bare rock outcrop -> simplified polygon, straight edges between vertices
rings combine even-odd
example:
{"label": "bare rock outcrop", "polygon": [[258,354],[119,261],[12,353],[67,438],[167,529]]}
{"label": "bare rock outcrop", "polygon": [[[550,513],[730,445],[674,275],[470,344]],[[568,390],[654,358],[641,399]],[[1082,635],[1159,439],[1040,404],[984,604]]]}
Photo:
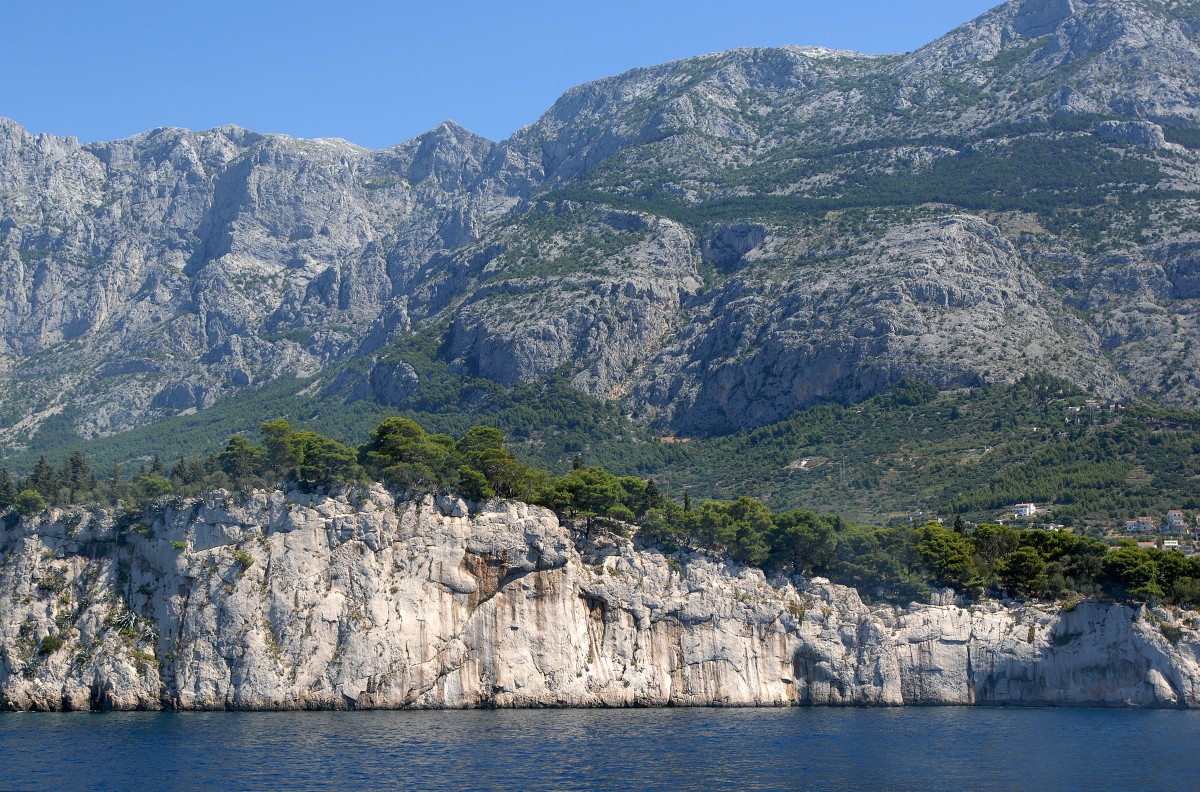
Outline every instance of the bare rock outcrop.
{"label": "bare rock outcrop", "polygon": [[1047,370],[1114,397],[1128,396],[1128,385],[1098,350],[1098,339],[1041,280],[1018,250],[996,227],[964,214],[895,227],[874,242],[829,258],[803,238],[780,232],[745,257],[738,273],[694,305],[687,330],[658,356],[633,394],[647,416],[683,432],[708,432],[736,423],[756,425],[784,418],[794,410],[831,399],[854,402],[905,376],[949,387],[1013,381],[1027,371]]}
{"label": "bare rock outcrop", "polygon": [[1157,707],[1200,707],[1200,644],[1193,615],[1084,602],[1067,612],[1045,606],[957,605],[865,606],[855,591],[823,580],[779,580],[702,553],[666,553],[614,535],[585,539],[563,527],[549,510],[497,501],[475,512],[453,497],[397,502],[379,486],[325,497],[294,492],[211,493],[199,501],[165,504],[154,520],[118,525],[102,512],[55,512],[0,531],[0,701],[6,709],[236,709],[723,705],[1064,704]]}

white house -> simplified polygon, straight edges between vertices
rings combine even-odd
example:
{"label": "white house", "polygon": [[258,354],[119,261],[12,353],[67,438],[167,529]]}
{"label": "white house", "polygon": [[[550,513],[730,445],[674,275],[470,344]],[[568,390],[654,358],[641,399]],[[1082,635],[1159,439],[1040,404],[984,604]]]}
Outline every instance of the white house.
{"label": "white house", "polygon": [[1034,516],[1037,510],[1036,505],[1032,503],[1020,503],[1015,505],[1011,508],[1013,513],[1016,518],[1029,517]]}
{"label": "white house", "polygon": [[1139,516],[1139,517],[1125,520],[1124,526],[1127,533],[1149,533],[1156,531],[1156,526],[1152,517],[1146,516]]}
{"label": "white house", "polygon": [[1169,533],[1182,533],[1186,526],[1186,521],[1183,512],[1179,510],[1171,510],[1167,512],[1167,529]]}

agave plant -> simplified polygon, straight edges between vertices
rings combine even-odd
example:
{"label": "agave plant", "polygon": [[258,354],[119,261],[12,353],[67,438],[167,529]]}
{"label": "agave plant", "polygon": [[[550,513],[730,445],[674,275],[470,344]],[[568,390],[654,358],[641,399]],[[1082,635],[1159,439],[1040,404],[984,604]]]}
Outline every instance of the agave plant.
{"label": "agave plant", "polygon": [[73,669],[79,669],[85,666],[91,659],[93,649],[89,646],[81,646],[73,655],[71,659],[70,664]]}
{"label": "agave plant", "polygon": [[137,614],[132,611],[127,610],[123,610],[113,618],[113,623],[119,630],[133,629],[137,626],[138,620]]}

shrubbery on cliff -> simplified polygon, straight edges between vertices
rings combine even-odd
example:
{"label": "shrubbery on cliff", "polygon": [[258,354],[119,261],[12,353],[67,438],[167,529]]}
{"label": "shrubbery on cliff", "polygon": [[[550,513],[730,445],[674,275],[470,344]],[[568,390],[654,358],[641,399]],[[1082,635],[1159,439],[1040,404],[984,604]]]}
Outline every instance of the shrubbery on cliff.
{"label": "shrubbery on cliff", "polygon": [[375,427],[368,441],[356,449],[278,418],[260,426],[261,446],[240,435],[232,436],[223,451],[202,460],[181,460],[168,471],[158,459],[128,480],[118,465],[104,479],[95,475],[81,453],[75,451],[57,470],[43,457],[30,475],[16,483],[6,470],[0,470],[0,509],[24,517],[56,504],[88,503],[118,506],[130,518],[168,498],[193,496],[214,488],[241,489],[287,485],[310,489],[352,486],[378,480],[400,494],[455,493],[477,502],[497,496],[547,506],[588,534],[599,528],[638,535],[668,548],[687,546],[717,551],[749,565],[804,575],[820,575],[854,587],[867,596],[902,601],[927,597],[931,586],[948,586],[972,596],[1003,592],[1022,597],[1096,596],[1200,605],[1200,557],[1128,546],[1111,549],[1099,540],[1064,532],[1026,530],[983,524],[969,529],[958,520],[953,530],[933,521],[921,528],[857,526],[836,517],[798,509],[776,513],[760,501],[744,496],[731,501],[679,502],[664,495],[652,480],[616,475],[576,459],[571,471],[559,476],[520,463],[506,447],[503,432],[490,426],[473,426],[460,437],[429,433],[412,420],[393,416]]}

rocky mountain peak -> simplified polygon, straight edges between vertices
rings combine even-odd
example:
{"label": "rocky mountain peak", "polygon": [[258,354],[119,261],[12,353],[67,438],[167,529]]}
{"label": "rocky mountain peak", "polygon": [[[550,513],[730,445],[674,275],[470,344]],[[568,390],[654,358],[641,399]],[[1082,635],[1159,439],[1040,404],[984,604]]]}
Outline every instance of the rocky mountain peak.
{"label": "rocky mountain peak", "polygon": [[428,132],[422,134],[417,138],[425,138],[433,136],[439,136],[460,142],[467,141],[475,141],[492,142],[485,138],[464,127],[451,119],[445,119]]}
{"label": "rocky mountain peak", "polygon": [[408,168],[408,180],[416,184],[432,177],[444,191],[460,189],[479,176],[483,169],[485,162],[495,146],[493,142],[468,130],[452,121],[443,121],[433,129],[419,136],[409,143],[396,147],[412,158]]}
{"label": "rocky mountain peak", "polygon": [[[923,48],[920,52],[936,56],[943,65],[974,63],[996,66],[995,59],[1000,52],[1024,51],[1031,54],[1043,72],[1086,57],[1103,54],[1101,67],[1113,67],[1119,62],[1135,69],[1143,65],[1141,58],[1148,55],[1157,66],[1161,55],[1164,64],[1179,56],[1192,57],[1195,51],[1197,11],[1193,4],[1142,0],[1010,0]],[[929,57],[917,59],[927,63]]]}
{"label": "rocky mountain peak", "polygon": [[4,117],[0,116],[0,137],[11,138],[25,137],[29,135],[28,131],[17,121]]}
{"label": "rocky mountain peak", "polygon": [[911,54],[872,56],[815,47],[745,48],[642,68],[570,89],[535,123],[496,144],[448,120],[415,139],[375,152],[335,139],[300,140],[227,126],[199,132],[163,127],[119,141],[81,144],[0,120],[0,368],[0,440],[16,446],[61,409],[83,435],[119,431],[239,393],[247,385],[286,375],[352,380],[363,355],[405,354],[392,344],[412,332],[446,333],[433,344],[448,371],[481,374],[507,385],[566,367],[576,388],[623,404],[639,420],[680,431],[706,432],[770,421],[818,400],[857,400],[908,376],[947,387],[1013,380],[1026,371],[1047,370],[1113,396],[1146,395],[1172,404],[1200,404],[1195,293],[1200,156],[1189,146],[1200,118],[1200,16],[1196,4],[1155,0],[1012,0]]}
{"label": "rocky mountain peak", "polygon": [[1055,32],[1064,22],[1072,17],[1090,3],[1083,0],[1023,0],[1013,5],[1011,27],[1014,33],[1024,38],[1035,38]]}
{"label": "rocky mountain peak", "polygon": [[780,50],[816,60],[823,60],[853,58],[859,59],[864,58],[874,58],[879,56],[865,54],[857,51],[841,49],[834,49],[822,46],[806,46],[784,45]]}

